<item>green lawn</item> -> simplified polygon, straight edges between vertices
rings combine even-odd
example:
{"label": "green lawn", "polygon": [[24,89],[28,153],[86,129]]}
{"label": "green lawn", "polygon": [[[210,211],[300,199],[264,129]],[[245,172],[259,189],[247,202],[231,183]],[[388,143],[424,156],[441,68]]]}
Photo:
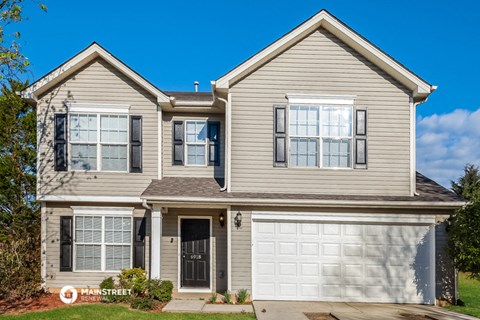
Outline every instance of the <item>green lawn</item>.
{"label": "green lawn", "polygon": [[450,310],[466,314],[473,316],[480,317],[480,281],[468,278],[466,274],[459,274],[459,291],[460,299],[465,303],[466,307],[454,306],[445,307]]}
{"label": "green lawn", "polygon": [[131,320],[143,319],[178,320],[221,320],[225,319],[232,320],[252,320],[256,317],[251,314],[183,314],[161,313],[153,313],[130,310],[126,306],[112,305],[91,304],[87,305],[67,306],[47,311],[33,312],[21,315],[11,316],[0,316],[0,319],[31,320],[53,320],[57,319],[62,320],[69,319],[92,319]]}

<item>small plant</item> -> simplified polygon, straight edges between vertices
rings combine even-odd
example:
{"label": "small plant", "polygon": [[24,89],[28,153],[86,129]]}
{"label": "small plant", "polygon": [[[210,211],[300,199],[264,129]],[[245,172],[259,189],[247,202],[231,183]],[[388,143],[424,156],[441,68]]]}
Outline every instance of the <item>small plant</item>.
{"label": "small plant", "polygon": [[151,279],[153,280],[149,280],[147,285],[148,291],[148,295],[152,298],[157,300],[161,302],[167,302],[171,300],[172,298],[173,285],[171,281],[167,280],[162,281],[157,279]]}
{"label": "small plant", "polygon": [[215,304],[217,301],[217,294],[215,291],[210,298],[210,302],[213,304]]}
{"label": "small plant", "polygon": [[150,297],[135,297],[131,299],[130,306],[132,309],[145,310],[149,310],[153,309],[154,305],[154,300]]}
{"label": "small plant", "polygon": [[244,304],[246,301],[248,297],[248,293],[247,289],[239,289],[236,295],[236,299],[239,304]]}
{"label": "small plant", "polygon": [[134,296],[144,296],[147,282],[146,274],[144,270],[140,268],[135,268],[131,269],[122,269],[120,274],[118,276],[121,289],[131,289]]}
{"label": "small plant", "polygon": [[231,304],[232,302],[230,293],[227,289],[227,291],[225,291],[224,296],[224,302],[227,304]]}

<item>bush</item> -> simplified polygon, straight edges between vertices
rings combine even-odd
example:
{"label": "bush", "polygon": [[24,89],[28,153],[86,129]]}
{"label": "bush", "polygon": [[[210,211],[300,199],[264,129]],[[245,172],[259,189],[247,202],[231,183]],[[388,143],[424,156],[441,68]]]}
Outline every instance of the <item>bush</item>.
{"label": "bush", "polygon": [[42,282],[40,270],[40,239],[33,237],[22,239],[6,236],[0,243],[0,299],[4,298],[23,299],[36,296],[41,293],[41,282]]}
{"label": "bush", "polygon": [[146,288],[147,282],[146,274],[144,270],[140,268],[135,268],[131,269],[122,269],[121,273],[118,276],[121,289],[131,289],[132,295],[137,296],[141,296],[145,295]]}
{"label": "bush", "polygon": [[167,302],[171,300],[172,298],[173,287],[173,283],[171,281],[167,280],[162,281],[157,279],[152,279],[148,281],[147,289],[148,287],[148,295],[152,298],[157,300],[161,302]]}
{"label": "bush", "polygon": [[[109,289],[109,290],[118,288],[117,287],[113,278],[114,277],[110,277],[106,278],[100,283],[99,288],[102,289]],[[126,299],[122,296],[119,296],[110,294],[108,295],[102,295],[101,299],[102,302],[109,303],[124,301]]]}
{"label": "bush", "polygon": [[247,289],[242,289],[237,292],[236,299],[238,303],[243,304],[246,302],[248,296],[248,292]]}
{"label": "bush", "polygon": [[224,297],[224,301],[226,304],[230,304],[232,303],[231,298],[230,292],[227,290],[226,292],[225,290]]}
{"label": "bush", "polygon": [[130,307],[134,309],[143,310],[149,310],[153,308],[154,306],[154,300],[150,297],[133,297],[130,302]]}

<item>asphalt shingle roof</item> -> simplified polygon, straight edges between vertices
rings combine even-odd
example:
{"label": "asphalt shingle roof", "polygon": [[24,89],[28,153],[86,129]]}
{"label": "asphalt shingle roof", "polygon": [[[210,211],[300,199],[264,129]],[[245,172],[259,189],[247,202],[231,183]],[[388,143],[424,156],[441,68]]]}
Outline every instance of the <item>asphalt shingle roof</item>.
{"label": "asphalt shingle roof", "polygon": [[210,178],[176,177],[165,177],[160,180],[153,180],[143,193],[142,198],[150,199],[173,198],[202,198],[223,199],[269,199],[316,200],[340,200],[363,201],[412,201],[435,202],[462,202],[463,200],[454,193],[438,184],[432,180],[417,172],[416,180],[418,196],[377,196],[355,195],[341,195],[294,193],[270,193],[224,192],[220,191],[223,181]]}
{"label": "asphalt shingle roof", "polygon": [[182,101],[213,101],[213,99],[212,92],[191,92],[169,91],[165,91],[165,94],[175,97],[177,100]]}

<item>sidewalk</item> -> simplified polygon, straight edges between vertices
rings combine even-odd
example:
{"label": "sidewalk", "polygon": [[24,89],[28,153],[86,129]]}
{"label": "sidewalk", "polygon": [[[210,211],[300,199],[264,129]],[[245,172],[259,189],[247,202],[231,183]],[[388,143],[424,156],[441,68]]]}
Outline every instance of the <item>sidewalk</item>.
{"label": "sidewalk", "polygon": [[171,300],[162,310],[163,312],[178,313],[254,313],[253,306],[251,305],[218,304],[208,304],[203,300]]}

